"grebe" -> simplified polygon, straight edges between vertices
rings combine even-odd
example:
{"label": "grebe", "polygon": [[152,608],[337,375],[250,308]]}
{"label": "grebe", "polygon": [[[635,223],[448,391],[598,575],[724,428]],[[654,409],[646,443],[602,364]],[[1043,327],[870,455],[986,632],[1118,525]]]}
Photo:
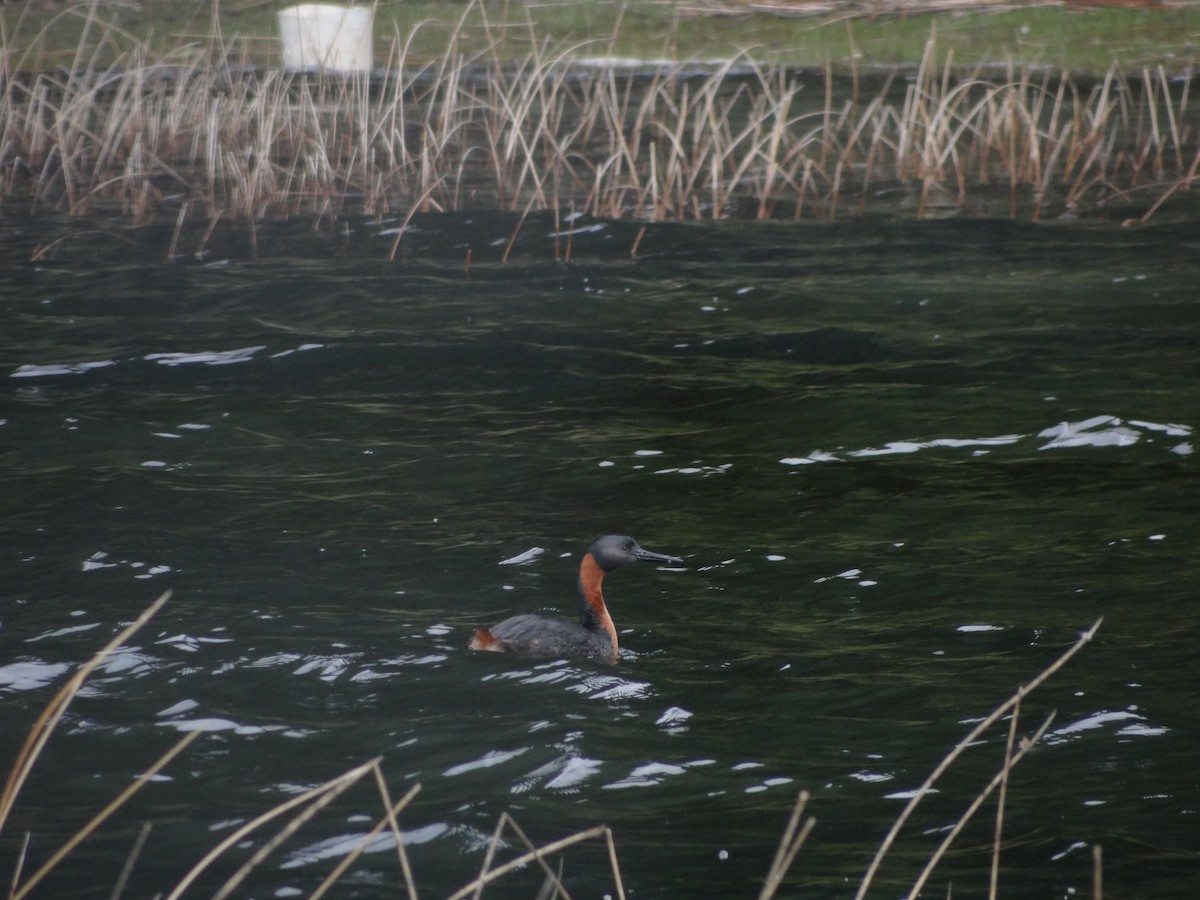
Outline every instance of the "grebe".
{"label": "grebe", "polygon": [[683,562],[679,558],[645,550],[630,536],[606,535],[597,539],[582,557],[578,581],[580,619],[577,623],[564,618],[530,614],[513,616],[489,628],[478,628],[468,645],[470,649],[506,652],[538,657],[587,657],[616,662],[618,650],[617,632],[604,602],[601,586],[605,574],[623,565],[641,560],[665,564]]}

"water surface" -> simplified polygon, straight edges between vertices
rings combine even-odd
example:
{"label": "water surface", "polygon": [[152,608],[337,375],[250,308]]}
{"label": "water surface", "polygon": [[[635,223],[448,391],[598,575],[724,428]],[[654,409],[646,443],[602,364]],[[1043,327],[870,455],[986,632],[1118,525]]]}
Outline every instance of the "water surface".
{"label": "water surface", "polygon": [[[189,728],[206,733],[47,882],[54,897],[107,895],[144,820],[155,824],[126,895],[167,891],[208,848],[265,808],[379,755],[393,795],[423,785],[401,821],[422,896],[443,896],[471,879],[502,810],[540,842],[602,823],[612,827],[630,896],[754,897],[798,790],[810,790],[817,826],[780,894],[848,898],[903,800],[974,723],[1104,616],[1098,639],[1022,706],[1021,734],[1055,711],[1045,742],[1013,772],[1000,885],[1016,897],[1090,894],[1093,844],[1103,845],[1106,896],[1191,896],[1200,882],[1196,612],[1199,230],[1186,224],[1126,231],[981,223],[818,226],[744,223],[651,227],[582,219],[555,239],[553,219],[529,217],[504,264],[514,218],[420,219],[395,263],[386,261],[397,223],[261,230],[255,259],[245,241],[213,239],[206,256],[163,262],[166,230],[79,232],[53,259],[31,263],[37,228],[11,226],[0,276],[0,446],[5,584],[0,601],[0,756],[7,761],[64,675],[170,586],[174,598],[139,637],[102,666],[51,740],[0,842],[6,868],[30,831],[29,870]],[[626,655],[619,665],[512,659],[464,650],[472,628],[520,611],[571,611],[579,554],[596,535],[614,530],[686,561],[681,568],[634,567],[611,576],[606,589]],[[247,897],[309,892],[380,815],[379,798],[362,786],[319,815],[250,876]],[[901,896],[949,826],[1000,764],[1004,727],[960,761],[905,829],[874,895]],[[933,878],[928,896],[985,891],[993,824],[989,804]],[[338,896],[395,897],[402,879],[385,839],[344,876]],[[605,849],[595,843],[568,852],[564,876],[579,897],[613,893]],[[266,837],[255,837],[200,881],[210,894]],[[530,869],[492,889],[493,896],[532,896],[541,876]]]}

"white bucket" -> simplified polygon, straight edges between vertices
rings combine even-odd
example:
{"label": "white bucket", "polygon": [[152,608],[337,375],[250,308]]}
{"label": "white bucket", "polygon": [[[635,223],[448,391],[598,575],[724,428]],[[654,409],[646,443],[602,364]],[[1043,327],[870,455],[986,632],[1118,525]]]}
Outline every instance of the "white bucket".
{"label": "white bucket", "polygon": [[373,9],[368,7],[346,7],[327,4],[302,4],[282,10],[277,14],[283,51],[283,65],[285,69],[298,70],[318,69],[341,72],[369,72],[373,67],[372,44]]}

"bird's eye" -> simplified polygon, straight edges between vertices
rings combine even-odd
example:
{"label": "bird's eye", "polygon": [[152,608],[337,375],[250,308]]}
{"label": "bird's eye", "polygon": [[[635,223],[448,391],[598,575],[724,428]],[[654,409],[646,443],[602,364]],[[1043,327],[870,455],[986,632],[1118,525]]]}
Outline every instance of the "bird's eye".
{"label": "bird's eye", "polygon": [[633,551],[634,543],[631,539],[625,543],[624,548],[625,551]]}

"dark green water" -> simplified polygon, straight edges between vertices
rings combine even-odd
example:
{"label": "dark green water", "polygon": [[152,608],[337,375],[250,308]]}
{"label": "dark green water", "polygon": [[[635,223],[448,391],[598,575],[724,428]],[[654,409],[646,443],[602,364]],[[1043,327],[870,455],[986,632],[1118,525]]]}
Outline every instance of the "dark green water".
{"label": "dark green water", "polygon": [[[64,675],[170,586],[174,599],[135,641],[101,667],[48,746],[0,840],[0,870],[7,879],[28,830],[27,874],[188,728],[207,732],[52,875],[41,896],[106,897],[144,820],[155,824],[125,896],[164,892],[236,825],[353,765],[380,755],[394,797],[419,781],[423,791],[401,817],[422,897],[444,896],[471,879],[504,809],[539,843],[602,823],[612,827],[630,897],[755,897],[798,789],[810,790],[817,824],[781,895],[848,898],[909,792],[970,727],[1104,615],[1099,637],[1023,706],[1021,734],[1057,710],[1046,739],[1012,774],[1000,876],[1002,897],[1092,896],[1092,844],[1103,845],[1106,897],[1192,897],[1200,886],[1197,423],[1200,413],[1200,229],[1188,224],[1132,231],[997,224],[650,226],[631,259],[638,226],[581,221],[568,265],[553,262],[550,220],[529,218],[508,264],[498,262],[514,220],[429,219],[404,241],[404,262],[384,262],[393,237],[365,223],[338,237],[264,229],[255,260],[236,241],[203,262],[164,263],[163,233],[79,234],[49,263],[28,263],[38,235],[10,224],[0,276],[0,449],[4,575],[0,609],[0,753],[5,765]],[[530,662],[464,650],[472,628],[519,611],[572,608],[575,566],[592,537],[612,530],[687,560],[672,571],[644,565],[613,574],[606,590],[627,656],[617,667],[566,661]],[[343,795],[256,870],[238,896],[305,896],[381,814],[369,784]],[[901,897],[948,827],[998,768],[1008,723],[960,760],[902,833],[871,896]],[[933,877],[926,896],[985,896],[994,808],[989,802]],[[403,889],[395,853],[381,840],[343,876],[336,897],[392,897]],[[612,894],[605,849],[594,842],[567,853],[564,877],[579,898]],[[206,897],[266,838],[256,835],[199,882]],[[525,870],[484,896],[533,896],[541,876]],[[536,546],[545,550],[527,566],[502,563]]]}

